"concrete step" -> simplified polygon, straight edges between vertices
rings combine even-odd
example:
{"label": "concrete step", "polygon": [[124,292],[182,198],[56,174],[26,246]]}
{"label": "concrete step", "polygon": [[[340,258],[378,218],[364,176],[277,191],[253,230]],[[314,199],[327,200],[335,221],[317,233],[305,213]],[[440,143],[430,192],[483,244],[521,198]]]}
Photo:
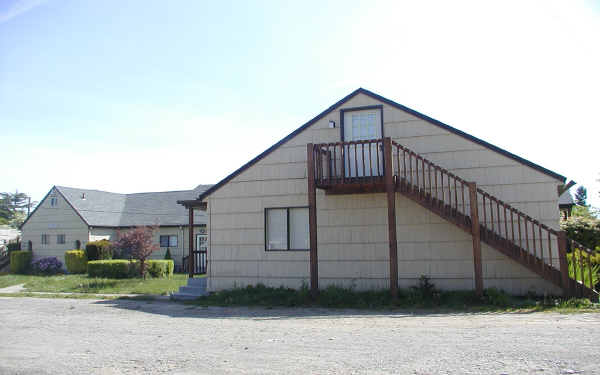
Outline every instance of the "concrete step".
{"label": "concrete step", "polygon": [[201,278],[190,278],[189,277],[187,286],[202,287],[206,288],[207,284],[207,278],[205,277]]}
{"label": "concrete step", "polygon": [[191,294],[190,294],[178,292],[171,294],[171,299],[176,300],[194,300],[198,298],[199,298],[199,296]]}
{"label": "concrete step", "polygon": [[181,286],[179,290],[180,293],[191,294],[191,295],[202,296],[208,295],[208,293],[205,287],[189,286]]}

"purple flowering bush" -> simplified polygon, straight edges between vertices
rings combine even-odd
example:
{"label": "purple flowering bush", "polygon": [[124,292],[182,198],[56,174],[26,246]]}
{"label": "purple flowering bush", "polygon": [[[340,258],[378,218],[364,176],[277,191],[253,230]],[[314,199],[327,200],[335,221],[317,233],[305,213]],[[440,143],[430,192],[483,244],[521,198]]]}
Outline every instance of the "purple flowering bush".
{"label": "purple flowering bush", "polygon": [[34,274],[53,275],[62,272],[62,262],[55,257],[46,257],[33,262],[32,263],[32,270]]}

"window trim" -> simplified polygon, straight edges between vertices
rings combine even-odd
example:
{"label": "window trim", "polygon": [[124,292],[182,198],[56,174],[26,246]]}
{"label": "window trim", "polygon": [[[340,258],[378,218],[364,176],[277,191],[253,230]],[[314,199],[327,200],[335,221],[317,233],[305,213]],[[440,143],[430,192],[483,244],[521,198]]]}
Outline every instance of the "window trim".
{"label": "window trim", "polygon": [[[178,248],[178,235],[176,234],[165,234],[163,235],[159,235],[159,247],[162,248]],[[162,246],[161,239],[163,237],[168,237],[168,245],[166,246]],[[175,236],[177,244],[175,245],[171,245],[171,238]]]}
{"label": "window trim", "polygon": [[[287,207],[272,207],[264,208],[264,250],[267,252],[279,252],[302,251],[310,251],[310,246],[306,249],[290,249],[290,209],[298,209],[300,208],[309,209],[309,206],[289,206]],[[287,249],[268,249],[267,245],[268,239],[268,230],[267,223],[268,217],[267,211],[273,209],[286,209],[287,240]],[[310,227],[309,229],[309,237],[310,235]],[[310,244],[310,238],[309,241]]]}
{"label": "window trim", "polygon": [[41,245],[49,245],[50,243],[50,235],[45,233],[42,233],[41,236]]}
{"label": "window trim", "polygon": [[58,197],[56,196],[51,196],[50,199],[50,207],[52,208],[56,208],[58,205]]}
{"label": "window trim", "polygon": [[[57,234],[57,244],[66,244],[66,235],[64,234]],[[61,240],[61,235],[62,237],[62,243]]]}
{"label": "window trim", "polygon": [[340,138],[341,142],[344,142],[344,118],[346,112],[362,111],[375,110],[379,110],[382,140],[385,136],[384,129],[383,105],[368,105],[370,106],[353,107],[340,109],[339,114],[340,112]]}

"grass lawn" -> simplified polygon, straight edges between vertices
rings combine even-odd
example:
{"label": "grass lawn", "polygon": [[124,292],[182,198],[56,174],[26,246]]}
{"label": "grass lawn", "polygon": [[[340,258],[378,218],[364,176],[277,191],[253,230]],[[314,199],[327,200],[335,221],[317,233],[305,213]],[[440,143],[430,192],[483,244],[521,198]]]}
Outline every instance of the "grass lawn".
{"label": "grass lawn", "polygon": [[0,276],[0,288],[20,284],[25,284],[26,292],[47,292],[56,293],[67,292],[72,293],[109,294],[143,294],[166,295],[170,292],[177,291],[180,286],[186,285],[188,276],[185,274],[174,274],[171,279],[151,278],[144,280],[140,278],[128,279],[91,278],[86,275],[67,275],[45,276],[19,275],[5,274]]}

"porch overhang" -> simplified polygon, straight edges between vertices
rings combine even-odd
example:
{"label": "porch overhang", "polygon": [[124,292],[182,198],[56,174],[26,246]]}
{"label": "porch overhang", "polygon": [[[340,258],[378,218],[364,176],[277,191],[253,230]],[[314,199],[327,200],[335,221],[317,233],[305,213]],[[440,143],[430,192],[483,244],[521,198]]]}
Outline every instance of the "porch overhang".
{"label": "porch overhang", "polygon": [[182,205],[188,209],[199,209],[203,211],[207,211],[207,202],[203,202],[199,200],[178,200],[177,203],[181,205]]}

